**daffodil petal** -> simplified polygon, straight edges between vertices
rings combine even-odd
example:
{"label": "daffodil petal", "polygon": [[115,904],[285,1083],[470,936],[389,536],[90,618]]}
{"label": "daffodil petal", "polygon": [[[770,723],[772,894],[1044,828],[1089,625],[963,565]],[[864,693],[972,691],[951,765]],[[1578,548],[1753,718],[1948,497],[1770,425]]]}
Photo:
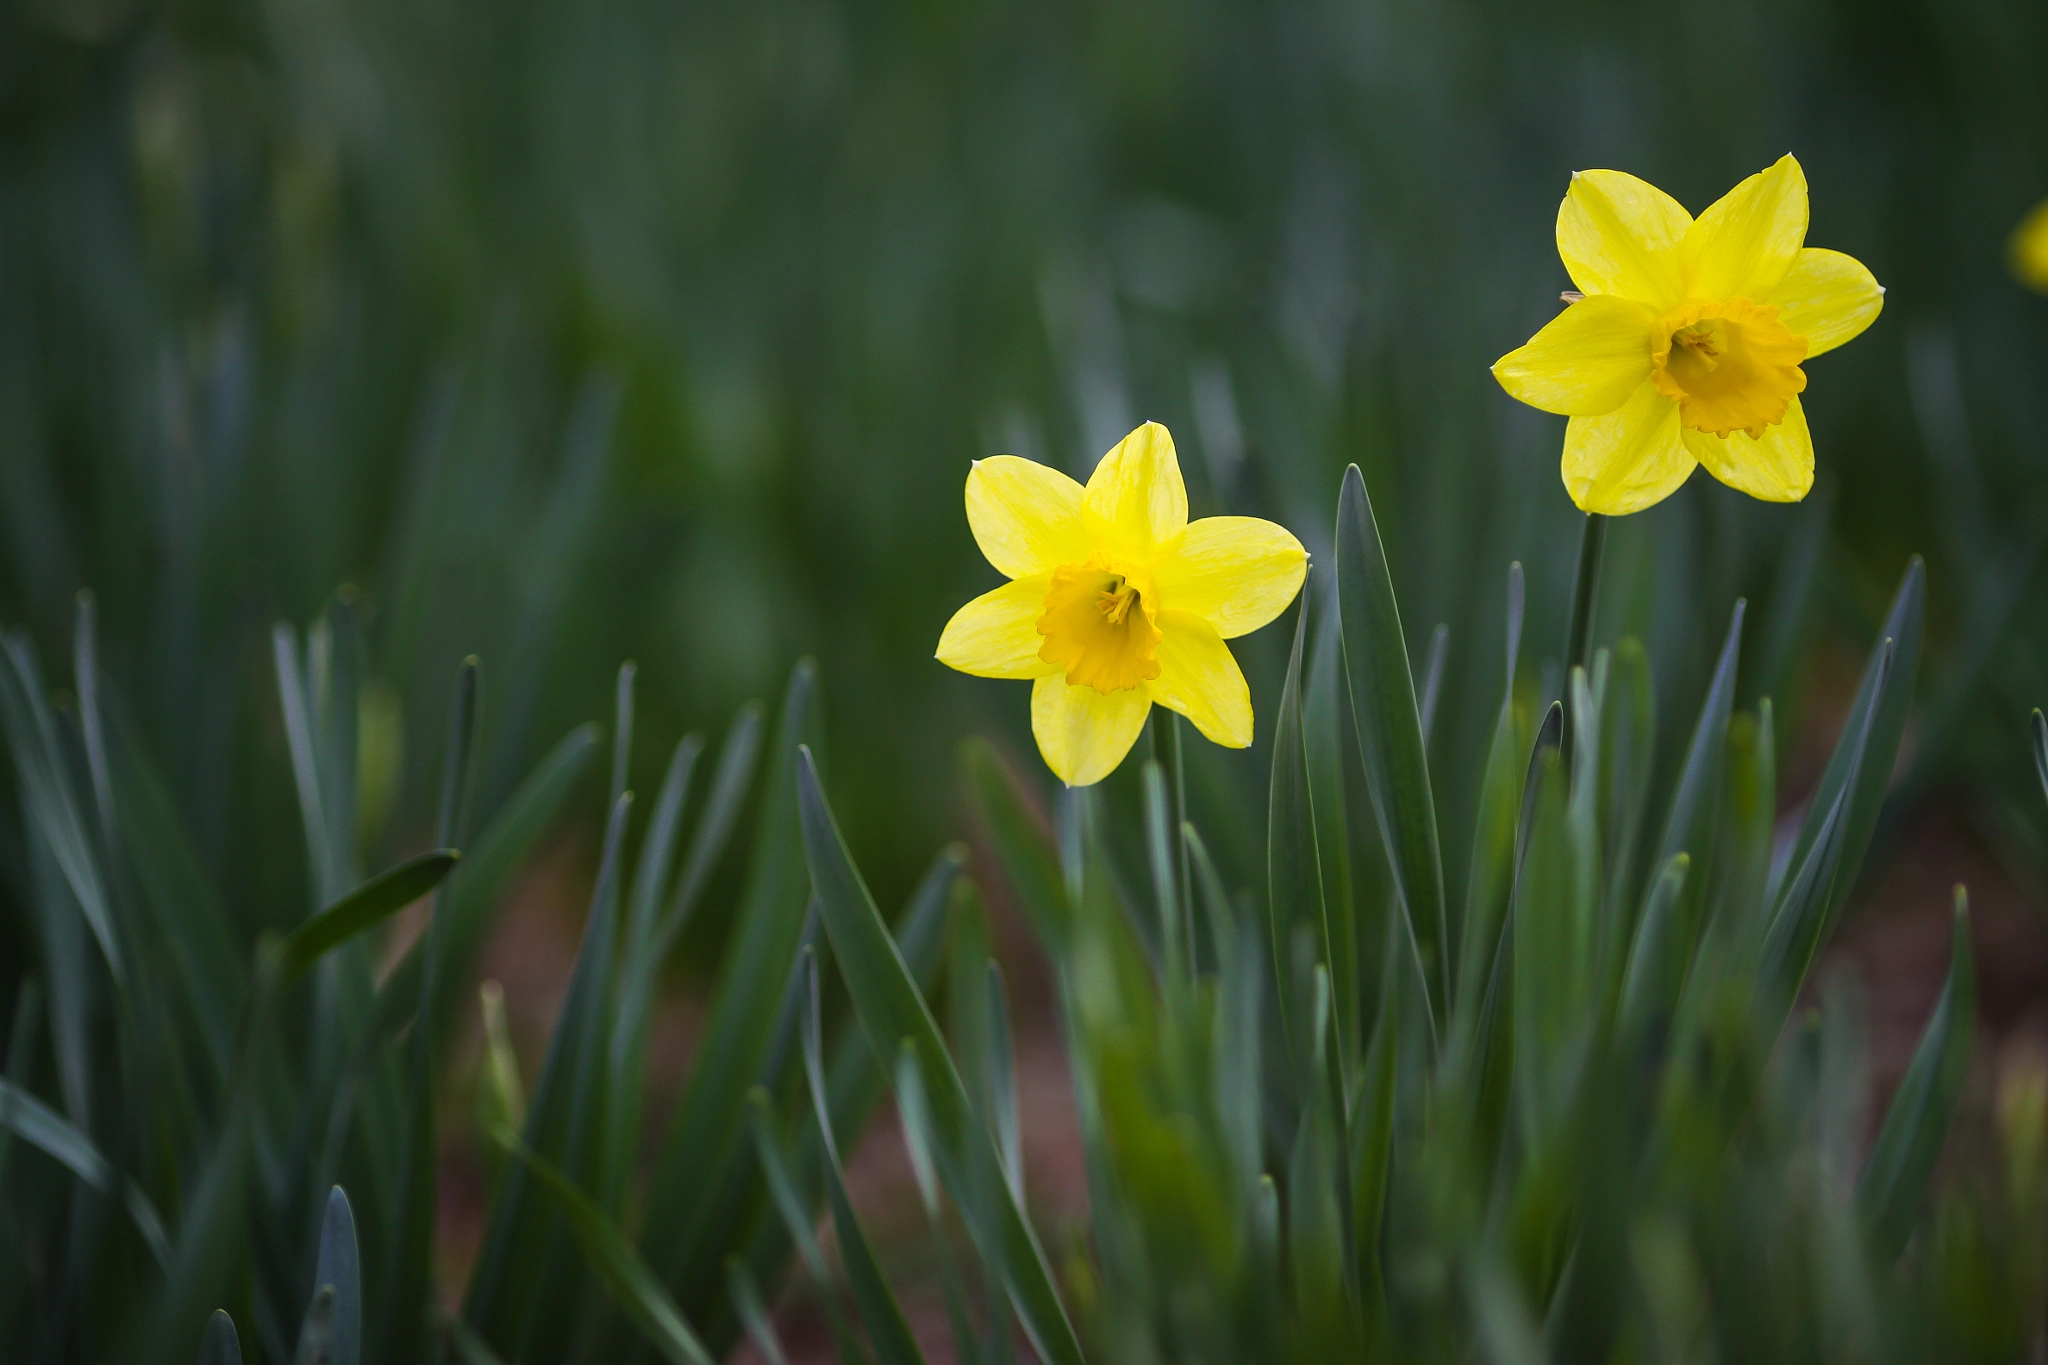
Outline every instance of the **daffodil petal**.
{"label": "daffodil petal", "polygon": [[1164,612],[1189,613],[1206,619],[1223,639],[1235,638],[1261,627],[1277,617],[1298,594],[1306,573],[1307,553],[1299,541],[1282,526],[1258,518],[1232,516],[1206,518],[1190,523],[1179,537],[1162,548],[1153,570],[1158,609]]}
{"label": "daffodil petal", "polygon": [[1222,636],[1202,617],[1178,611],[1161,611],[1158,621],[1161,637],[1156,658],[1161,666],[1160,676],[1146,684],[1154,701],[1187,717],[1205,737],[1222,747],[1247,748],[1253,739],[1253,713],[1247,682]]}
{"label": "daffodil petal", "polygon": [[1683,484],[1696,465],[1680,432],[1678,405],[1658,392],[1647,379],[1625,405],[1609,415],[1573,417],[1568,424],[1562,460],[1562,477],[1568,492],[1581,511],[1616,516],[1634,513],[1661,501]]}
{"label": "daffodil petal", "polygon": [[1688,296],[1712,300],[1742,296],[1761,303],[1777,290],[1802,247],[1808,225],[1808,191],[1803,169],[1789,153],[1768,169],[1748,177],[1698,217],[1687,232],[1679,254]]}
{"label": "daffodil petal", "polygon": [[2014,231],[2009,243],[2009,263],[2020,282],[2033,289],[2048,292],[2048,200],[2044,200],[2028,213]]}
{"label": "daffodil petal", "polygon": [[1885,292],[1862,262],[1841,252],[1817,248],[1803,248],[1767,302],[1780,308],[1780,320],[1792,333],[1807,338],[1807,360],[1853,339],[1879,315]]}
{"label": "daffodil petal", "polygon": [[1086,686],[1069,686],[1062,675],[1037,678],[1032,697],[1032,728],[1042,756],[1054,773],[1070,787],[1097,783],[1116,769],[1138,738],[1153,701],[1143,686],[1104,694]]}
{"label": "daffodil petal", "polygon": [[1688,428],[1683,434],[1686,446],[1699,463],[1721,482],[1759,499],[1774,502],[1797,502],[1805,496],[1813,483],[1814,455],[1810,432],[1798,397],[1792,398],[1782,421],[1768,427],[1759,441],[1738,430],[1725,438]]}
{"label": "daffodil petal", "polygon": [[1666,193],[1633,175],[1609,170],[1589,170],[1575,173],[1559,211],[1556,233],[1559,253],[1575,284],[1588,295],[1606,295],[1633,299],[1660,311],[1682,298],[1678,250],[1692,221],[1687,211]]}
{"label": "daffodil petal", "polygon": [[1038,657],[1046,638],[1035,628],[1044,611],[1051,575],[1046,573],[1013,580],[966,603],[945,626],[935,654],[939,661],[959,671],[985,677],[1018,679],[1042,677],[1059,671],[1058,666]]}
{"label": "daffodil petal", "polygon": [[1568,306],[1526,344],[1498,360],[1492,372],[1510,396],[1540,409],[1565,415],[1597,415],[1612,412],[1626,402],[1651,372],[1651,332],[1656,318],[1647,307],[1632,300],[1608,295],[1589,295]]}
{"label": "daffodil petal", "polygon": [[1172,439],[1164,425],[1149,421],[1130,433],[1102,458],[1087,483],[1082,506],[1084,523],[1097,542],[1126,553],[1148,554],[1152,548],[1173,538],[1188,524],[1187,497]]}
{"label": "daffodil petal", "polygon": [[975,540],[990,563],[1009,578],[1020,578],[1086,559],[1092,550],[1082,523],[1083,486],[1062,472],[1016,456],[1000,455],[973,462],[966,484],[966,512]]}

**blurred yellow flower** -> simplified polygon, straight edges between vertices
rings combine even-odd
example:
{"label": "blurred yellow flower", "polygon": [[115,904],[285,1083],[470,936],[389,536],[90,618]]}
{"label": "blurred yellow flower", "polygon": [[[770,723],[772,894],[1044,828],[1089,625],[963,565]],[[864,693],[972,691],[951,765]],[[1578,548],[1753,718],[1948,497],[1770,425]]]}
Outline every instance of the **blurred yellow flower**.
{"label": "blurred yellow flower", "polygon": [[1213,517],[1189,523],[1185,489],[1170,434],[1158,423],[1145,423],[1103,456],[1085,487],[1057,470],[1011,455],[974,462],[966,484],[966,510],[975,539],[990,563],[1012,581],[962,606],[944,629],[935,657],[953,668],[978,676],[1033,680],[1032,727],[1045,762],[1070,787],[1096,783],[1116,768],[1136,740],[1154,702],[1187,716],[1206,737],[1225,747],[1246,747],[1254,734],[1248,686],[1225,642],[1270,622],[1295,598],[1304,580],[1308,555],[1295,537],[1275,523],[1248,517]]}
{"label": "blurred yellow flower", "polygon": [[1558,215],[1557,243],[1566,268],[1582,293],[1566,294],[1567,308],[1531,340],[1496,363],[1492,372],[1511,396],[1540,409],[1569,416],[1562,461],[1563,483],[1585,512],[1622,516],[1667,498],[1701,464],[1718,480],[1762,500],[1786,502],[1801,500],[1813,483],[1813,447],[1799,396],[1807,382],[1800,364],[1855,337],[1879,314],[1884,292],[1864,265],[1843,253],[1803,246],[1808,224],[1807,184],[1797,160],[1790,155],[1744,181],[1695,220],[1664,192],[1626,173],[1598,170],[1575,173]]}
{"label": "blurred yellow flower", "polygon": [[2036,290],[2048,292],[2048,200],[2043,200],[2025,217],[2014,231],[2009,244],[2011,268],[2022,283]]}

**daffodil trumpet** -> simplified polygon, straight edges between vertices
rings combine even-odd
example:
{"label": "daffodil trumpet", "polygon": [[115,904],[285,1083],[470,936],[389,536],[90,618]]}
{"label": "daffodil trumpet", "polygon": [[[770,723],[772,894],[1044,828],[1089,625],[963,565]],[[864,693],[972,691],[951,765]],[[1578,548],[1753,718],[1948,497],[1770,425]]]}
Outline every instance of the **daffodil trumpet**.
{"label": "daffodil trumpet", "polygon": [[1147,422],[1102,457],[1085,486],[1056,469],[1005,454],[974,462],[966,482],[966,512],[979,548],[1008,582],[962,606],[944,628],[935,656],[948,666],[977,676],[1032,680],[1032,729],[1042,756],[1054,773],[1071,787],[1094,784],[1115,770],[1134,744],[1154,703],[1187,717],[1206,738],[1225,747],[1246,748],[1254,735],[1249,688],[1225,641],[1268,624],[1296,598],[1306,575],[1307,553],[1292,533],[1269,521],[1227,516],[1189,521],[1186,493],[1171,436],[1161,424]]}
{"label": "daffodil trumpet", "polygon": [[1566,309],[1526,344],[1498,360],[1492,372],[1510,395],[1537,408],[1569,417],[1560,469],[1567,491],[1582,511],[1612,515],[1637,512],[1667,498],[1701,465],[1724,483],[1765,501],[1798,502],[1813,485],[1814,449],[1800,397],[1807,385],[1804,363],[1854,338],[1876,318],[1884,292],[1864,265],[1844,253],[1803,246],[1808,224],[1807,184],[1797,160],[1789,155],[1747,179],[1695,219],[1666,193],[1622,171],[1594,170],[1575,174],[1558,214],[1556,244],[1577,290],[1565,293]]}

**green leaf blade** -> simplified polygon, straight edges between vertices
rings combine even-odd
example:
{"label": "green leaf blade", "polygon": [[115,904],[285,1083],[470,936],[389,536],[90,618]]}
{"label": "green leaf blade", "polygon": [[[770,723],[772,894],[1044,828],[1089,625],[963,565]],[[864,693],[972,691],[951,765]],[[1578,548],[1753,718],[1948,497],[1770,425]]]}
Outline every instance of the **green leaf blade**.
{"label": "green leaf blade", "polygon": [[1361,474],[1355,464],[1347,469],[1341,490],[1336,535],[1337,587],[1345,670],[1368,782],[1399,894],[1423,962],[1431,1013],[1440,1032],[1446,1024],[1450,995],[1444,891],[1435,807],[1414,684],[1389,567]]}
{"label": "green leaf blade", "polygon": [[455,849],[443,848],[416,856],[384,872],[333,903],[295,929],[283,942],[280,966],[287,980],[302,974],[328,952],[371,929],[436,888],[456,866],[462,854]]}
{"label": "green leaf blade", "polygon": [[927,1006],[851,860],[824,797],[811,755],[804,749],[797,760],[805,848],[828,935],[862,1027],[877,1057],[893,1057],[903,1039],[911,1040],[923,1077],[941,1177],[965,1215],[980,1253],[999,1268],[1019,1318],[1041,1357],[1056,1365],[1079,1365],[1083,1354],[1036,1237],[1007,1188],[999,1188],[985,1205],[974,1197],[973,1167],[997,1168],[992,1138],[975,1120],[963,1086]]}
{"label": "green leaf blade", "polygon": [[1976,973],[1966,893],[1960,885],[1955,892],[1950,961],[1943,989],[1889,1108],[1856,1190],[1856,1203],[1877,1257],[1885,1264],[1895,1261],[1910,1239],[1918,1209],[1946,1139],[1969,1070],[1976,1006]]}

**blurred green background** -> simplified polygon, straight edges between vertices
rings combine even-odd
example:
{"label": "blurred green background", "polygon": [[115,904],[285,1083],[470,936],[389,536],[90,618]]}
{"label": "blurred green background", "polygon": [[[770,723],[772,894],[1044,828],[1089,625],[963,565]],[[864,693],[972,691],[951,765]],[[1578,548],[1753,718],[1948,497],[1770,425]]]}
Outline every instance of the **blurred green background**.
{"label": "blurred green background", "polygon": [[[1016,4],[464,0],[9,0],[0,20],[0,619],[29,625],[50,660],[69,650],[73,593],[97,593],[108,671],[172,777],[202,850],[251,925],[296,912],[305,884],[267,653],[272,620],[309,620],[343,583],[361,593],[396,780],[382,838],[395,849],[423,841],[451,671],[471,651],[486,662],[486,805],[573,722],[604,714],[616,661],[640,661],[642,773],[684,727],[718,726],[744,696],[770,695],[800,653],[822,661],[840,815],[885,903],[901,895],[938,840],[960,830],[952,746],[981,730],[1030,764],[1025,688],[950,675],[930,655],[948,614],[996,581],[967,534],[960,494],[970,458],[1015,451],[1079,473],[1140,418],[1164,420],[1177,436],[1195,510],[1269,514],[1325,552],[1339,471],[1363,465],[1395,558],[1412,641],[1452,622],[1446,708],[1478,716],[1496,704],[1500,588],[1509,558],[1529,565],[1532,653],[1559,639],[1578,522],[1556,475],[1563,422],[1506,400],[1486,368],[1553,314],[1563,286],[1551,225],[1571,170],[1605,165],[1643,174],[1695,210],[1790,148],[1813,184],[1812,242],[1860,256],[1891,291],[1878,324],[1809,373],[1821,492],[1801,509],[1750,504],[1705,480],[1616,530],[1603,636],[1641,629],[1676,717],[1739,590],[1751,593],[1755,655],[1743,692],[1825,697],[1830,639],[1860,653],[1909,552],[1929,557],[1933,631],[1908,787],[1952,791],[2024,860],[2042,822],[2018,794],[2025,710],[2048,695],[2048,617],[2017,608],[2038,575],[2048,304],[2010,281],[2004,236],[2048,186],[2048,8],[1993,0]],[[1261,710],[1272,705],[1283,629],[1241,643]],[[1258,750],[1200,757],[1215,780],[1263,781]]]}

